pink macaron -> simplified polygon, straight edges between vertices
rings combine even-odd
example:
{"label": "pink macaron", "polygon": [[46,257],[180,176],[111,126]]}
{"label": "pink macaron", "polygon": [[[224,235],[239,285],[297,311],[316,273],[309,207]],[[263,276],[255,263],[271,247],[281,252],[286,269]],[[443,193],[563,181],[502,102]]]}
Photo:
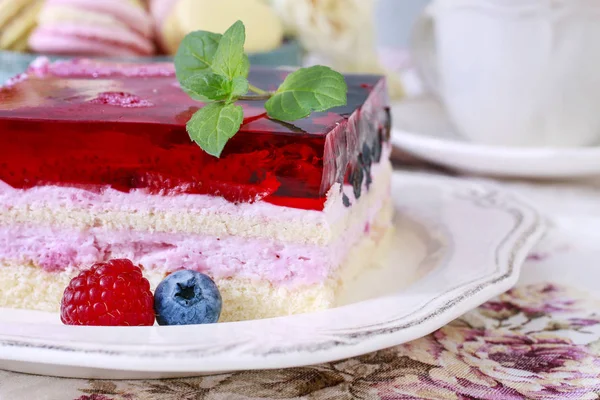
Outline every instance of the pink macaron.
{"label": "pink macaron", "polygon": [[153,35],[154,29],[152,19],[146,10],[131,3],[121,0],[47,0],[40,16],[40,24],[30,37],[29,44],[33,51],[48,54],[108,56],[148,56],[154,53]]}

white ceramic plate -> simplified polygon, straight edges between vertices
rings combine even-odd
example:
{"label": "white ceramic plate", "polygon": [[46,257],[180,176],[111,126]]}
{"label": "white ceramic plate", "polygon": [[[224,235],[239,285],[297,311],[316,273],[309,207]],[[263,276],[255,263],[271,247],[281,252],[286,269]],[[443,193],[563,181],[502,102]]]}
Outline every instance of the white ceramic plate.
{"label": "white ceramic plate", "polygon": [[565,178],[600,174],[600,147],[591,147],[564,149],[542,148],[519,148],[481,145],[470,142],[460,137],[456,132],[443,106],[431,96],[425,95],[420,97],[410,98],[395,104],[392,110],[394,127],[392,137],[394,145],[416,156],[439,165],[465,172],[483,175],[536,178]]}
{"label": "white ceramic plate", "polygon": [[169,327],[74,327],[61,325],[57,314],[17,310],[0,309],[0,368],[37,374],[91,378],[150,378],[184,376],[247,369],[280,368],[316,364],[359,355],[406,342],[428,334],[492,297],[507,290],[516,283],[521,265],[529,251],[542,235],[545,226],[539,215],[525,203],[496,190],[447,178],[435,178],[417,174],[395,173],[393,179],[393,194],[397,213],[394,249],[386,265],[366,273],[350,286],[342,298],[344,305],[323,312],[265,320],[208,325]]}

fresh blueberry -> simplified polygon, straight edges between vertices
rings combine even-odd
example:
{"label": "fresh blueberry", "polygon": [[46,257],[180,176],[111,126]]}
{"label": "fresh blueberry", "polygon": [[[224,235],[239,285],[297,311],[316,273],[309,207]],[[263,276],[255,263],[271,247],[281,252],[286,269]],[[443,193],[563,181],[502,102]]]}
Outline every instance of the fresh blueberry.
{"label": "fresh blueberry", "polygon": [[156,288],[154,299],[156,318],[159,325],[182,325],[216,323],[220,316],[222,305],[222,298],[216,285],[212,279],[206,275],[195,271],[187,270],[181,270],[167,276]]}

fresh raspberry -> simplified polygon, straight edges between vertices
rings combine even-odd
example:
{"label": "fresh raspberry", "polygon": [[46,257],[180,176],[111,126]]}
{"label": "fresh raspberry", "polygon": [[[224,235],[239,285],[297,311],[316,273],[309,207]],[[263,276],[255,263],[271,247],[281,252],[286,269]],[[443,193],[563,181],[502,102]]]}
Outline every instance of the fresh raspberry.
{"label": "fresh raspberry", "polygon": [[143,277],[141,269],[130,261],[126,259],[115,259],[107,262],[94,264],[89,270],[82,271],[77,277],[73,278],[64,293],[61,303],[61,320],[65,325],[121,326],[150,326],[154,324],[155,316],[153,306],[153,297],[148,280]]}

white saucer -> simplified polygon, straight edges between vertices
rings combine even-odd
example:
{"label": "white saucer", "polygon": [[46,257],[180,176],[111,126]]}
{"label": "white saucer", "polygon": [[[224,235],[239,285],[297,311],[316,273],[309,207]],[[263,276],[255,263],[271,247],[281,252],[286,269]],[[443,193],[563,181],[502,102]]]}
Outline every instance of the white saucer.
{"label": "white saucer", "polygon": [[522,262],[544,232],[544,222],[535,210],[519,200],[490,188],[449,178],[436,178],[417,174],[395,173],[393,179],[393,194],[396,211],[396,234],[392,252],[385,266],[373,269],[352,283],[343,297],[343,305],[323,312],[264,320],[206,325],[162,327],[77,327],[61,325],[58,314],[19,310],[0,309],[0,369],[46,375],[106,379],[177,377],[237,370],[280,368],[318,364],[360,355],[413,340],[430,333],[491,298],[507,290],[517,282]]}
{"label": "white saucer", "polygon": [[563,178],[580,177],[600,174],[600,147],[573,148],[569,149],[552,148],[518,148],[481,145],[466,141],[457,134],[443,106],[436,100],[428,95],[415,98],[411,98],[397,103],[392,107],[393,127],[392,140],[395,146],[425,160],[459,171],[482,175],[529,178]]}

